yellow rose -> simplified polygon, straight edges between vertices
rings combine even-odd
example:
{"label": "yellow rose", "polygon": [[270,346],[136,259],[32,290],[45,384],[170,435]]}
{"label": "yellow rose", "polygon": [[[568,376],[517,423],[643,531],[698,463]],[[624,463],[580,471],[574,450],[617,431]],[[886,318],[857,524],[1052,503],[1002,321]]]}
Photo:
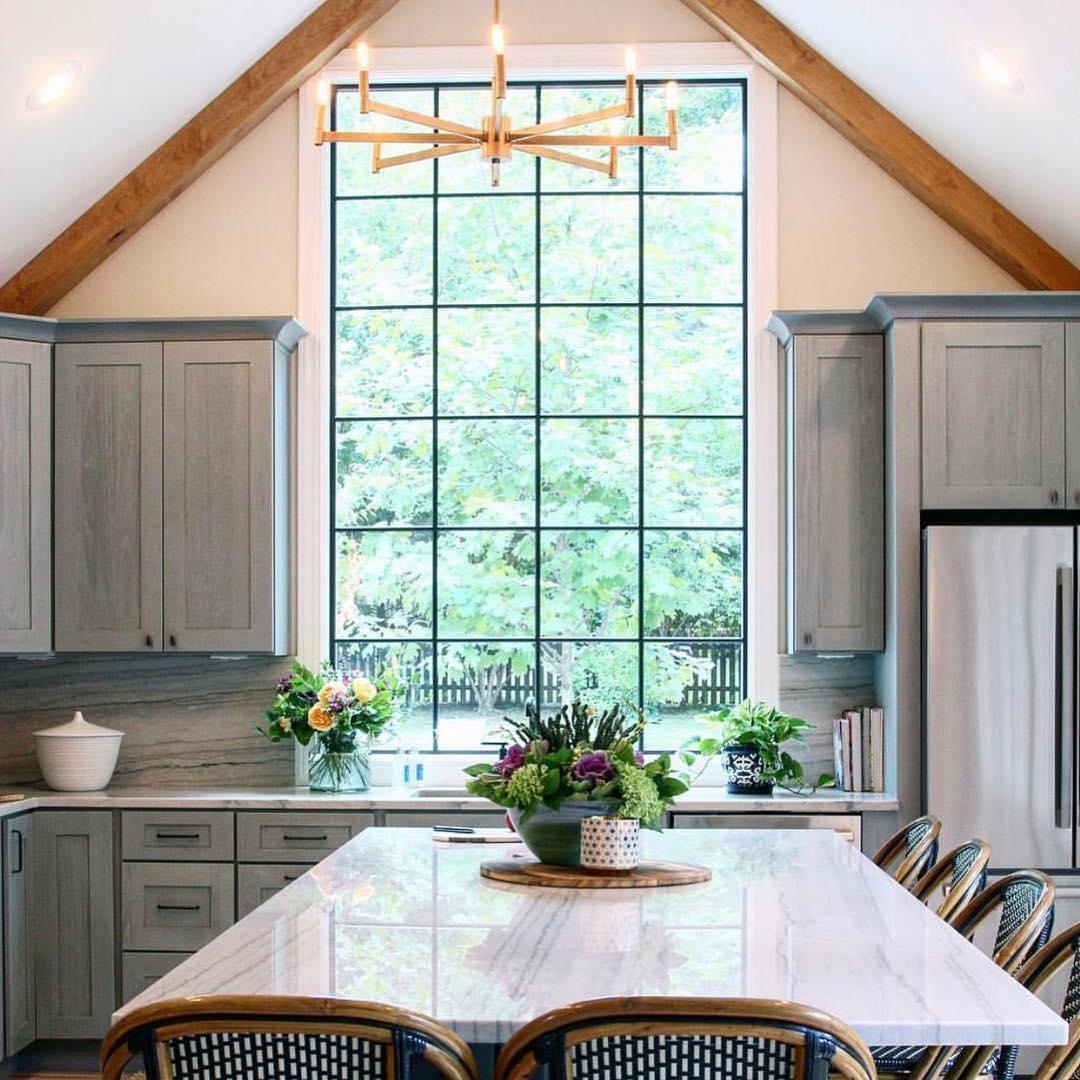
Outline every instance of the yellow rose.
{"label": "yellow rose", "polygon": [[309,710],[308,717],[308,722],[312,729],[318,732],[325,732],[333,728],[335,722],[334,716],[319,705],[315,705]]}
{"label": "yellow rose", "polygon": [[286,733],[290,733],[292,728],[292,723],[289,717],[283,716],[278,719],[279,728]]}
{"label": "yellow rose", "polygon": [[352,692],[358,703],[365,704],[369,702],[376,696],[377,692],[376,688],[366,677],[357,677],[352,684]]}
{"label": "yellow rose", "polygon": [[345,688],[343,684],[339,682],[327,682],[320,690],[318,696],[318,702],[320,707],[326,709],[332,695],[336,692],[340,692],[344,693]]}

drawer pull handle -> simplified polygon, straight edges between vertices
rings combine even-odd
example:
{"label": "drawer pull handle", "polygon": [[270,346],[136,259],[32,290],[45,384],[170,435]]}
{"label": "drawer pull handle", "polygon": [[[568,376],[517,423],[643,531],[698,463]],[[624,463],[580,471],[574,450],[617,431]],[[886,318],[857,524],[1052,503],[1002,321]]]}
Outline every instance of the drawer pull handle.
{"label": "drawer pull handle", "polygon": [[286,834],[283,834],[283,840],[288,841],[304,841],[309,842],[316,841],[322,841],[324,842],[328,840],[328,836],[325,834],[313,836],[298,836]]}
{"label": "drawer pull handle", "polygon": [[283,874],[283,881],[290,882],[298,880],[302,875],[290,874]]}
{"label": "drawer pull handle", "polygon": [[158,911],[197,911],[201,910],[201,904],[190,905],[176,904],[164,904],[158,903],[156,906]]}
{"label": "drawer pull handle", "polygon": [[201,837],[199,833],[166,833],[158,832],[155,834],[157,840],[197,840]]}

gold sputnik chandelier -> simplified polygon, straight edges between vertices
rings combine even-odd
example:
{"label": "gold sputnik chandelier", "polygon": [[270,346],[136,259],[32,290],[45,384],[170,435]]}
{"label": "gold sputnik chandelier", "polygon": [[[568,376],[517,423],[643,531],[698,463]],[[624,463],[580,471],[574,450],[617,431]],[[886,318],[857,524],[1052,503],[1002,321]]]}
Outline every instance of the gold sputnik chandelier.
{"label": "gold sputnik chandelier", "polygon": [[[477,127],[380,103],[372,98],[369,91],[370,54],[366,42],[358,42],[355,50],[359,81],[359,113],[373,113],[417,125],[426,131],[335,131],[326,128],[330,91],[328,82],[320,82],[317,95],[315,143],[338,142],[372,144],[372,171],[377,174],[383,169],[477,150],[483,160],[490,162],[492,187],[500,185],[500,166],[517,151],[617,176],[619,148],[657,146],[677,149],[677,83],[666,83],[667,134],[663,135],[622,134],[626,119],[635,117],[636,87],[636,59],[633,49],[626,49],[625,100],[619,104],[565,118],[514,128],[504,112],[506,98],[505,41],[500,19],[500,2],[494,0],[494,23],[491,36],[495,65],[491,89],[491,111]],[[609,125],[609,134],[555,134],[606,120]],[[566,147],[607,147],[607,160],[597,160],[568,151]],[[431,145],[426,149],[384,156],[383,147],[389,144]]]}

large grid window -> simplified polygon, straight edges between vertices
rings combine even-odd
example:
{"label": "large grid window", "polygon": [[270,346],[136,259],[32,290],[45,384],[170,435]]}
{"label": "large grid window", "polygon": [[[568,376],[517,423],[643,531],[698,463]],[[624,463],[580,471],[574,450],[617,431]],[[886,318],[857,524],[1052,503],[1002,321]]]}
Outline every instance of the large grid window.
{"label": "large grid window", "polygon": [[[741,80],[701,80],[681,84],[679,149],[623,150],[617,180],[562,163],[516,156],[496,190],[474,152],[371,174],[369,148],[332,145],[332,641],[337,666],[370,674],[393,665],[410,683],[402,740],[425,750],[475,750],[504,716],[535,695],[546,710],[581,694],[597,704],[623,700],[664,721],[649,734],[652,750],[680,745],[699,711],[739,698],[745,685],[746,84]],[[623,83],[512,85],[507,111],[519,124],[595,109],[618,100]],[[491,90],[458,84],[378,88],[379,98],[402,107],[468,121],[483,115]],[[641,81],[638,131],[666,131],[662,83]],[[355,89],[337,89],[335,127],[363,129]]]}

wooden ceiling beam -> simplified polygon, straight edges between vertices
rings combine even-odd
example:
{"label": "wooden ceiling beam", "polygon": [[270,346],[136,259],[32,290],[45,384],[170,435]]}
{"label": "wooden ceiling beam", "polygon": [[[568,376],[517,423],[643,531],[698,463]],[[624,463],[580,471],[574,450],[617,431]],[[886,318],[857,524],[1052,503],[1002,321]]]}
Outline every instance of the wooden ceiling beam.
{"label": "wooden ceiling beam", "polygon": [[1021,284],[1035,290],[1080,290],[1080,270],[993,197],[754,0],[682,0],[686,6],[771,73],[786,88]]}
{"label": "wooden ceiling beam", "polygon": [[24,314],[44,314],[67,293],[328,62],[395,4],[398,0],[326,0],[171,137],[78,218],[0,288],[0,311]]}

